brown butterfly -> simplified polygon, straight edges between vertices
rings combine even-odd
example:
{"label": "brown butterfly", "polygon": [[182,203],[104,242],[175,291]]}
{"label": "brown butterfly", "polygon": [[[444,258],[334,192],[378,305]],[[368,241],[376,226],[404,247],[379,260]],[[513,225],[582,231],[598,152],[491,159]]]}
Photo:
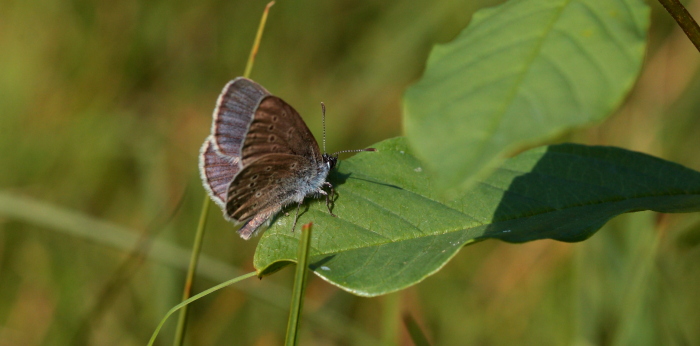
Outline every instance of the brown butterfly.
{"label": "brown butterfly", "polygon": [[[299,208],[307,196],[325,196],[329,213],[334,216],[330,209],[331,197],[334,193],[333,186],[325,180],[336,163],[340,152],[374,151],[373,148],[338,152],[333,154],[325,154],[325,107],[322,103],[324,122],[324,152],[322,153],[315,139],[297,111],[280,98],[272,95],[260,85],[249,79],[238,77],[227,84],[218,99],[214,112],[211,133],[202,146],[199,165],[204,187],[217,205],[221,208],[227,220],[243,224],[238,232],[243,239],[249,239],[261,225],[289,204],[297,203],[297,212],[292,230],[296,224]],[[331,192],[324,191],[326,186]]]}

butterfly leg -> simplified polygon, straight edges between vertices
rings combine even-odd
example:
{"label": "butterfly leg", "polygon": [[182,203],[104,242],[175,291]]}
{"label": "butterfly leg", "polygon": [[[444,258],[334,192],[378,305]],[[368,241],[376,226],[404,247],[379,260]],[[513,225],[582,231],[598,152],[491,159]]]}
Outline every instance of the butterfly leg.
{"label": "butterfly leg", "polygon": [[302,203],[300,202],[299,201],[297,208],[295,218],[292,229],[292,232],[294,232],[296,224],[297,224],[299,212],[300,207]]}
{"label": "butterfly leg", "polygon": [[331,204],[333,203],[332,199],[335,195],[335,191],[333,185],[329,182],[324,182],[323,186],[326,187],[330,188],[330,193],[326,193],[325,191],[321,190],[325,196],[326,198],[326,203],[329,214],[334,217],[337,217],[337,215],[333,214],[331,210]]}

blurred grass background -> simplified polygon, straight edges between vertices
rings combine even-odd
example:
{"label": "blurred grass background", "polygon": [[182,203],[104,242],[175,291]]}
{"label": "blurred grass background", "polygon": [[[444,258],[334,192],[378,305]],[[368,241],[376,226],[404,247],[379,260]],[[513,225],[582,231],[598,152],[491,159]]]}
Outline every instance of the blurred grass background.
{"label": "blurred grass background", "polygon": [[[209,131],[211,111],[223,84],[242,73],[265,1],[11,1],[0,1],[0,345],[143,345],[165,312],[179,301],[187,258],[204,192],[197,171],[197,151]],[[489,240],[466,248],[438,274],[405,291],[380,298],[359,298],[339,290],[312,276],[301,337],[303,344],[365,344],[369,341],[409,344],[407,331],[400,323],[402,313],[411,313],[435,344],[700,345],[700,245],[700,217],[696,214],[666,215],[645,212],[618,217],[587,242],[573,244],[542,241],[516,246]],[[355,149],[401,134],[401,96],[406,87],[419,77],[432,44],[448,41],[467,25],[474,11],[501,1],[337,1],[281,0],[272,8],[252,78],[296,107],[318,139],[321,133],[320,101],[328,106],[328,151]],[[605,123],[567,135],[562,141],[619,146],[648,153],[700,170],[700,86],[698,53],[657,3],[650,2],[654,10],[647,61],[637,86],[617,114]],[[284,270],[274,276],[241,284],[201,300],[191,307],[188,334],[191,345],[246,344],[279,345],[284,339],[292,270]],[[251,269],[256,240],[242,242],[231,226],[212,208],[196,292]],[[155,238],[149,257],[129,257],[137,238]],[[174,318],[158,339],[161,344],[171,343]],[[700,4],[695,0],[689,8],[700,18]]]}

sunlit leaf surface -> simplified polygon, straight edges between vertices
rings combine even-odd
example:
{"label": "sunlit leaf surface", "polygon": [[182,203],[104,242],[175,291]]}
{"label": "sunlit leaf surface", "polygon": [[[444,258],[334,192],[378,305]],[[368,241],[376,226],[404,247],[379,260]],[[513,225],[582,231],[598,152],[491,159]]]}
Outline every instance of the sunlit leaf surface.
{"label": "sunlit leaf surface", "polygon": [[452,42],[434,48],[429,58],[425,72],[421,79],[406,92],[404,99],[404,122],[406,135],[417,156],[437,175],[436,188],[453,197],[498,164],[513,150],[548,139],[566,130],[599,121],[610,115],[621,103],[638,75],[644,55],[649,18],[648,6],[642,0],[513,0],[496,7],[477,12],[468,27]]}
{"label": "sunlit leaf surface", "polygon": [[[528,151],[508,160],[490,176],[474,185],[469,191],[450,201],[439,200],[432,187],[432,180],[409,149],[404,138],[395,138],[375,145],[379,152],[359,154],[343,162],[331,179],[337,187],[338,197],[333,212],[339,216],[335,218],[328,214],[322,201],[312,202],[308,210],[300,216],[299,223],[314,222],[310,267],[320,276],[339,287],[359,295],[372,296],[402,289],[418,282],[438,270],[466,244],[486,238],[496,238],[510,242],[523,242],[547,238],[570,242],[580,241],[589,237],[611,218],[622,213],[644,210],[664,212],[687,212],[700,210],[700,173],[676,164],[643,154],[612,147],[595,147],[573,144],[546,146]],[[293,213],[288,217],[283,216],[262,236],[253,262],[261,275],[272,272],[296,259],[299,231],[291,232]]]}

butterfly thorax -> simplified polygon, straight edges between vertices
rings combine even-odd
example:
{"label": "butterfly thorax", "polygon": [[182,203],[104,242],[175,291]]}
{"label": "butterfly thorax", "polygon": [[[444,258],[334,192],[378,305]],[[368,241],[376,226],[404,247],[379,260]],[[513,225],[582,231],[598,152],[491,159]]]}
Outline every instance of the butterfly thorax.
{"label": "butterfly thorax", "polygon": [[328,163],[324,162],[317,163],[314,169],[309,168],[306,172],[299,174],[297,180],[305,183],[297,184],[296,194],[290,199],[296,202],[301,202],[308,196],[317,196],[320,189],[321,190],[331,169]]}

